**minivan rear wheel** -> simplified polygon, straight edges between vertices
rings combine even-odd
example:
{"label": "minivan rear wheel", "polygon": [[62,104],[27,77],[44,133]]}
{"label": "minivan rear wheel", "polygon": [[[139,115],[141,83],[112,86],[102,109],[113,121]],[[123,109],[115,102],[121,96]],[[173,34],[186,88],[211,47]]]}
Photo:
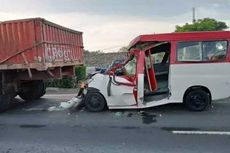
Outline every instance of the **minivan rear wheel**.
{"label": "minivan rear wheel", "polygon": [[188,109],[192,110],[193,111],[202,111],[206,109],[207,109],[211,102],[211,100],[209,94],[203,90],[199,89],[195,89],[197,90],[193,90],[189,92],[186,96],[184,100],[184,102]]}

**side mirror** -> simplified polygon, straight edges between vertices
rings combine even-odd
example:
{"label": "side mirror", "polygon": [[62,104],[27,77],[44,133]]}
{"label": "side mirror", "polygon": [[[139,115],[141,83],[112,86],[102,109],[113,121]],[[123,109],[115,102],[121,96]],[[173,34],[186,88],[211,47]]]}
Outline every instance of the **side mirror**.
{"label": "side mirror", "polygon": [[113,82],[117,85],[121,85],[121,83],[116,80],[116,76],[113,72],[112,78]]}
{"label": "side mirror", "polygon": [[125,75],[124,72],[124,67],[119,67],[121,68],[116,69],[115,74],[116,76],[120,76]]}

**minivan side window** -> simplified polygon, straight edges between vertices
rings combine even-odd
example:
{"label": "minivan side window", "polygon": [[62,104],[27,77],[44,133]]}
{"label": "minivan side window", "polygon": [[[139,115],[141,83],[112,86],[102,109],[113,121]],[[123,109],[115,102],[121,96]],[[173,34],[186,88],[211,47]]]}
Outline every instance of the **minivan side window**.
{"label": "minivan side window", "polygon": [[178,42],[177,45],[177,61],[210,61],[223,60],[226,58],[228,45],[227,41],[199,41],[196,42]]}

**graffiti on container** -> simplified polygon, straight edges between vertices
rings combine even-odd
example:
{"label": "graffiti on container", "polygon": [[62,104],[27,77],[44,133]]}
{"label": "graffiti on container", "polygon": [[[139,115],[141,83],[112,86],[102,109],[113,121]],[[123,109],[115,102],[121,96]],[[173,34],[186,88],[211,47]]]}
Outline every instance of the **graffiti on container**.
{"label": "graffiti on container", "polygon": [[52,62],[50,61],[61,60],[67,61],[72,59],[73,57],[72,51],[69,49],[65,47],[57,46],[59,47],[49,46],[45,46],[45,52],[46,60]]}

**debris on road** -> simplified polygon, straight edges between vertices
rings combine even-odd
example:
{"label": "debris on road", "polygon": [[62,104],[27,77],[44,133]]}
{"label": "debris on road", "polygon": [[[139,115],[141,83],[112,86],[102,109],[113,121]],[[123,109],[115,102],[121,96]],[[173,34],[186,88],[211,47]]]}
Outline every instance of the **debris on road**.
{"label": "debris on road", "polygon": [[156,120],[157,115],[153,113],[142,111],[140,111],[140,113],[142,117],[142,122],[145,124],[150,124],[156,122],[157,122],[157,118]]}
{"label": "debris on road", "polygon": [[133,113],[129,112],[127,115],[127,117],[132,117],[133,115]]}
{"label": "debris on road", "polygon": [[114,115],[115,118],[121,118],[123,116],[123,112],[115,112]]}
{"label": "debris on road", "polygon": [[59,106],[53,106],[48,108],[48,111],[58,111],[70,109],[75,108],[82,104],[81,101],[82,103],[82,98],[78,97],[73,97],[72,99],[66,102],[61,102]]}

